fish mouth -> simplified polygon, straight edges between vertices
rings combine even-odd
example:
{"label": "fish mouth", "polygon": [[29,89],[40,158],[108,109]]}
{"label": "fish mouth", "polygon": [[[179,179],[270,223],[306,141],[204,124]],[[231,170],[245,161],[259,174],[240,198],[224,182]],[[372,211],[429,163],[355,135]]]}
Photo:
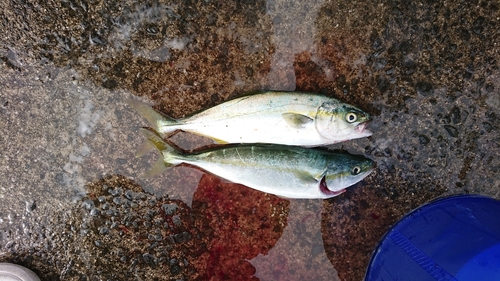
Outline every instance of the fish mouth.
{"label": "fish mouth", "polygon": [[323,177],[320,182],[320,191],[324,194],[330,197],[338,196],[339,195],[345,192],[346,190],[345,188],[340,190],[335,191],[329,190],[326,184],[326,182],[325,177]]}
{"label": "fish mouth", "polygon": [[354,128],[355,132],[359,133],[360,134],[368,135],[368,136],[372,134],[372,132],[367,129],[366,128],[369,122],[370,121],[367,121],[359,124]]}

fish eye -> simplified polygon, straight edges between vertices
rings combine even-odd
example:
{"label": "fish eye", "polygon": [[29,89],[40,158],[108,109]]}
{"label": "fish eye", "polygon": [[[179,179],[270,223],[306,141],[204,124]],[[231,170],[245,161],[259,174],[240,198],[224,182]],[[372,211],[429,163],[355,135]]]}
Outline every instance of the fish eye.
{"label": "fish eye", "polygon": [[346,114],[345,118],[347,122],[352,123],[356,121],[357,120],[357,116],[354,112],[350,112]]}
{"label": "fish eye", "polygon": [[351,173],[353,175],[357,175],[361,172],[361,168],[358,166],[354,166],[356,167],[352,168]]}

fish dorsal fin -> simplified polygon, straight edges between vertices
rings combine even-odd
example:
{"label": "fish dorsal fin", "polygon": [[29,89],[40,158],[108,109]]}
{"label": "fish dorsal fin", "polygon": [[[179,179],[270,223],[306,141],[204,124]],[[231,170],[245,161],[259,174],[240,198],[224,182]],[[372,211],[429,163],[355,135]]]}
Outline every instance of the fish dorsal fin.
{"label": "fish dorsal fin", "polygon": [[296,113],[283,113],[282,115],[283,119],[287,122],[287,124],[294,128],[303,128],[305,125],[314,121],[315,120],[305,115],[300,114]]}

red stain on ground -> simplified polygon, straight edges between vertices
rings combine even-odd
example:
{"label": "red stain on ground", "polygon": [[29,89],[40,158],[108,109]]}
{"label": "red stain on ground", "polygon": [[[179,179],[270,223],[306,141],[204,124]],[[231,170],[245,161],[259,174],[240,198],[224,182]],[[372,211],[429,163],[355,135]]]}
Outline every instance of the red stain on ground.
{"label": "red stain on ground", "polygon": [[280,238],[287,221],[289,201],[272,195],[260,192],[238,184],[223,182],[220,178],[210,175],[203,175],[197,190],[194,195],[192,209],[198,228],[210,228],[213,232],[209,241],[205,241],[209,253],[204,253],[202,258],[194,262],[201,275],[199,280],[259,280],[254,275],[255,269],[248,261],[260,254],[267,254]]}

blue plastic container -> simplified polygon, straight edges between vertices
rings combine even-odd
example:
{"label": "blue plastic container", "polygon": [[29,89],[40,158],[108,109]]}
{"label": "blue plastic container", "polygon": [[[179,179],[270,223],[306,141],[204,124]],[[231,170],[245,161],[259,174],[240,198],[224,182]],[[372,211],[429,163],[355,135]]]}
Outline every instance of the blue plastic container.
{"label": "blue plastic container", "polygon": [[500,201],[488,197],[473,195],[462,195],[443,198],[423,205],[406,215],[387,232],[375,250],[365,276],[365,281],[390,281],[394,280],[413,281],[455,280],[460,281],[500,281]]}

